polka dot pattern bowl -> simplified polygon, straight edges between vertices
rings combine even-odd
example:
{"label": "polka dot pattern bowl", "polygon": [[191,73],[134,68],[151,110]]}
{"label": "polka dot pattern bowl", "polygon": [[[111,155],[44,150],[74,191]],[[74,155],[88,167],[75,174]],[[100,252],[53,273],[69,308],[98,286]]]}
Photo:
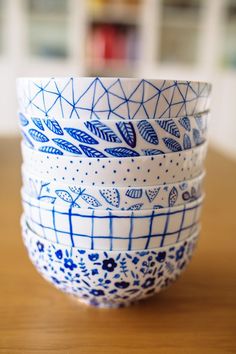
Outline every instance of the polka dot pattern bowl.
{"label": "polka dot pattern bowl", "polygon": [[143,155],[157,155],[170,152],[176,152],[193,148],[201,144],[206,140],[207,134],[207,125],[209,113],[201,114],[190,117],[186,116],[174,119],[145,120],[121,121],[114,120],[103,122],[99,120],[85,121],[73,119],[69,120],[60,120],[46,118],[42,119],[34,117],[27,117],[20,112],[19,117],[22,135],[24,140],[34,149],[45,152],[53,150],[56,155],[75,155],[93,158],[120,157],[133,157]]}
{"label": "polka dot pattern bowl", "polygon": [[55,206],[70,206],[78,208],[104,209],[107,210],[145,210],[171,207],[187,203],[195,200],[203,195],[203,185],[204,173],[192,179],[175,183],[155,186],[119,187],[110,187],[82,186],[74,184],[70,185],[62,183],[51,182],[49,178],[43,180],[35,174],[30,173],[22,167],[22,172],[24,189],[28,195],[36,199],[51,203]]}
{"label": "polka dot pattern bowl", "polygon": [[127,211],[115,210],[111,211],[103,210],[81,209],[66,207],[56,207],[52,204],[49,204],[30,197],[22,190],[22,197],[24,212],[28,223],[33,231],[39,235],[51,241],[62,244],[80,247],[86,249],[109,250],[120,250],[124,251],[137,250],[143,250],[166,246],[185,239],[191,235],[198,224],[202,207],[203,197],[193,202],[174,207],[151,210],[139,210]]}
{"label": "polka dot pattern bowl", "polygon": [[172,245],[147,251],[131,251],[125,252],[84,250],[79,248],[60,245],[43,239],[32,232],[22,218],[23,239],[30,258],[35,267],[42,276],[53,285],[60,290],[90,305],[101,307],[115,307],[126,306],[132,303],[156,294],[170,285],[177,279],[189,263],[195,248],[198,237],[198,233],[196,233],[185,240]]}
{"label": "polka dot pattern bowl", "polygon": [[30,173],[34,173],[43,179],[49,179],[55,182],[91,186],[91,185],[100,186],[108,186],[125,187],[130,186],[134,187],[139,186],[153,186],[158,184],[179,182],[190,179],[199,175],[202,171],[208,145],[204,143],[195,148],[184,151],[153,156],[147,156],[120,158],[94,159],[69,156],[59,156],[48,153],[39,152],[31,149],[22,142],[22,151],[25,167]]}

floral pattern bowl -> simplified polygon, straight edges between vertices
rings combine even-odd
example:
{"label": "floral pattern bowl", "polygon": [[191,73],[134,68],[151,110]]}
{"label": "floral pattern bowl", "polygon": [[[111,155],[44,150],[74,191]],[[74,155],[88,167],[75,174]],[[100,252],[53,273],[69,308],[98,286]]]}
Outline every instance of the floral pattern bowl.
{"label": "floral pattern bowl", "polygon": [[173,283],[180,275],[188,264],[191,258],[197,242],[199,232],[195,233],[185,240],[162,248],[158,248],[144,251],[128,251],[124,252],[116,251],[108,251],[86,250],[74,247],[65,246],[48,241],[43,239],[34,233],[28,226],[23,216],[22,221],[23,239],[30,258],[32,262],[40,274],[48,281],[60,290],[87,304],[99,307],[115,307],[126,306],[137,301],[154,295]]}
{"label": "floral pattern bowl", "polygon": [[44,118],[28,117],[19,112],[19,118],[22,136],[26,143],[36,150],[44,152],[50,148],[59,155],[75,155],[89,157],[98,157],[102,158],[107,157],[133,157],[143,155],[157,155],[172,152],[177,152],[193,148],[203,143],[207,137],[207,126],[209,118],[209,113],[199,114],[190,117],[186,116],[174,119],[172,118],[167,119],[147,120],[149,119],[126,121],[119,120],[103,121],[97,120],[85,121],[73,119],[69,120]]}
{"label": "floral pattern bowl", "polygon": [[130,78],[103,78],[99,77],[93,78],[72,77],[58,78],[49,77],[47,78],[20,78],[17,82],[18,99],[20,110],[24,113],[41,118],[48,117],[53,117],[67,119],[73,118],[86,120],[95,119],[107,120],[114,119],[128,120],[139,119],[148,119],[178,117],[203,112],[209,108],[209,98],[211,90],[211,84],[200,82],[165,80],[158,80]]}

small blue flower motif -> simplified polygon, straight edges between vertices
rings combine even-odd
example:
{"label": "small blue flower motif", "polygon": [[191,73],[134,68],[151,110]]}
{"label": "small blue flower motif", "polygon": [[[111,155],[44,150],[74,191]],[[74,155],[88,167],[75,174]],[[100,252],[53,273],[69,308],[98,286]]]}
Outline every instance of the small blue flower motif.
{"label": "small blue flower motif", "polygon": [[117,264],[113,258],[111,258],[103,260],[102,270],[103,268],[103,270],[107,270],[109,272],[113,272],[114,270],[117,266]]}
{"label": "small blue flower motif", "polygon": [[96,269],[92,269],[91,273],[92,271],[92,275],[97,275],[98,274],[98,270]]}
{"label": "small blue flower motif", "polygon": [[61,250],[59,250],[55,252],[55,254],[58,259],[62,259],[63,258],[63,254]]}
{"label": "small blue flower motif", "polygon": [[89,254],[88,256],[89,260],[93,262],[98,260],[99,256],[99,254],[94,253],[96,254]]}
{"label": "small blue flower motif", "polygon": [[135,265],[139,262],[139,258],[138,257],[134,257],[132,261],[134,265],[135,263]]}
{"label": "small blue flower motif", "polygon": [[42,244],[39,240],[37,243],[37,247],[39,251],[40,252],[44,252],[44,244]]}
{"label": "small blue flower motif", "polygon": [[120,282],[115,282],[114,286],[115,285],[118,289],[125,289],[129,287],[130,283],[128,282],[122,281]]}
{"label": "small blue flower motif", "polygon": [[90,291],[90,295],[91,294],[95,296],[103,296],[104,295],[104,291],[99,289],[93,289]]}
{"label": "small blue flower motif", "polygon": [[139,286],[140,282],[139,280],[135,280],[133,284],[135,286]]}
{"label": "small blue flower motif", "polygon": [[78,266],[74,263],[73,264],[73,260],[71,259],[69,259],[65,258],[64,261],[64,267],[67,268],[68,268],[72,271],[74,271],[72,270]]}
{"label": "small blue flower motif", "polygon": [[159,263],[163,263],[165,260],[166,256],[166,252],[162,251],[164,252],[158,252],[158,254],[156,258],[156,259]]}
{"label": "small blue flower motif", "polygon": [[147,278],[146,280],[142,285],[143,288],[145,289],[153,286],[155,282],[155,278]]}
{"label": "small blue flower motif", "polygon": [[184,254],[185,247],[183,246],[181,246],[176,252],[176,261],[180,260],[180,258],[181,260]]}

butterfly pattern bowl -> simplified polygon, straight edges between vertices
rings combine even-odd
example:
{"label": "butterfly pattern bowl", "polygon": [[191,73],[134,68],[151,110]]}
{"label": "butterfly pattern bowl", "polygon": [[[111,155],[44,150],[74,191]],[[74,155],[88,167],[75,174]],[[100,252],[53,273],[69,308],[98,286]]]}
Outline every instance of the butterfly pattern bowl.
{"label": "butterfly pattern bowl", "polygon": [[99,307],[117,307],[130,305],[132,303],[156,294],[170,285],[177,279],[189,263],[195,248],[198,237],[198,233],[194,234],[185,240],[162,248],[158,248],[146,251],[129,251],[125,252],[115,251],[100,251],[86,250],[74,247],[65,246],[48,241],[43,239],[34,233],[22,218],[23,239],[30,258],[33,264],[40,274],[50,283],[60,290],[74,297],[87,304]]}
{"label": "butterfly pattern bowl", "polygon": [[174,207],[152,210],[141,210],[127,211],[115,210],[111,211],[103,210],[81,209],[66,207],[59,207],[31,198],[22,190],[22,199],[25,216],[30,227],[35,232],[42,237],[57,243],[89,249],[108,250],[120,250],[125,251],[150,249],[169,245],[185,239],[190,236],[198,225],[202,207],[203,197],[187,204]]}
{"label": "butterfly pattern bowl", "polygon": [[120,187],[105,187],[70,185],[63,183],[59,183],[51,182],[49,179],[43,180],[35,174],[30,173],[22,166],[22,174],[24,189],[28,195],[36,199],[50,203],[56,206],[65,206],[69,207],[112,210],[144,210],[166,208],[180,205],[198,199],[203,193],[203,183],[205,172],[193,179],[170,184],[164,184],[156,186]]}
{"label": "butterfly pattern bowl", "polygon": [[28,117],[19,112],[19,118],[22,136],[26,143],[36,150],[46,152],[51,149],[58,155],[75,155],[93,158],[118,157],[131,157],[143,155],[156,155],[171,152],[176,152],[193,148],[201,144],[206,140],[207,134],[207,125],[209,113],[199,114],[191,117],[186,116],[174,119],[139,120],[127,121],[115,120],[105,121],[97,120],[85,121],[73,119],[69,120],[44,118]]}
{"label": "butterfly pattern bowl", "polygon": [[202,171],[208,145],[204,143],[195,148],[175,153],[170,153],[152,156],[144,156],[120,158],[80,158],[77,156],[60,156],[52,154],[50,150],[46,153],[33,150],[22,143],[22,150],[23,160],[26,170],[37,175],[44,180],[47,179],[59,183],[75,184],[90,186],[114,186],[119,187],[152,186],[165,183],[172,183],[190,179],[199,175]]}
{"label": "butterfly pattern bowl", "polygon": [[200,82],[165,80],[156,80],[120,78],[90,78],[68,77],[66,78],[21,78],[17,80],[18,101],[20,109],[23,113],[42,118],[48,117],[68,119],[72,118],[81,119],[99,119],[103,120],[114,119],[128,120],[137,119],[148,119],[178,117],[203,112],[209,108],[209,98],[211,91],[211,84]]}

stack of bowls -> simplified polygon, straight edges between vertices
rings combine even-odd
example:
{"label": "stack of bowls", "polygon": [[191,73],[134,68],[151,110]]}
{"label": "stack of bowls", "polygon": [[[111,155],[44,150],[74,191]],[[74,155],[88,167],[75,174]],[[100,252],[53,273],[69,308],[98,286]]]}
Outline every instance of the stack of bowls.
{"label": "stack of bowls", "polygon": [[173,282],[180,274],[189,262],[196,244],[200,229],[199,220],[204,196],[203,192],[204,164],[207,147],[207,128],[209,116],[209,99],[211,86],[206,83],[179,81],[112,78],[22,78],[18,80],[19,118],[23,139],[22,144],[23,163],[22,170],[23,179],[22,198],[24,213],[22,217],[23,239],[31,260],[43,277],[63,291],[89,304],[102,307],[113,307],[124,306],[158,292]]}

